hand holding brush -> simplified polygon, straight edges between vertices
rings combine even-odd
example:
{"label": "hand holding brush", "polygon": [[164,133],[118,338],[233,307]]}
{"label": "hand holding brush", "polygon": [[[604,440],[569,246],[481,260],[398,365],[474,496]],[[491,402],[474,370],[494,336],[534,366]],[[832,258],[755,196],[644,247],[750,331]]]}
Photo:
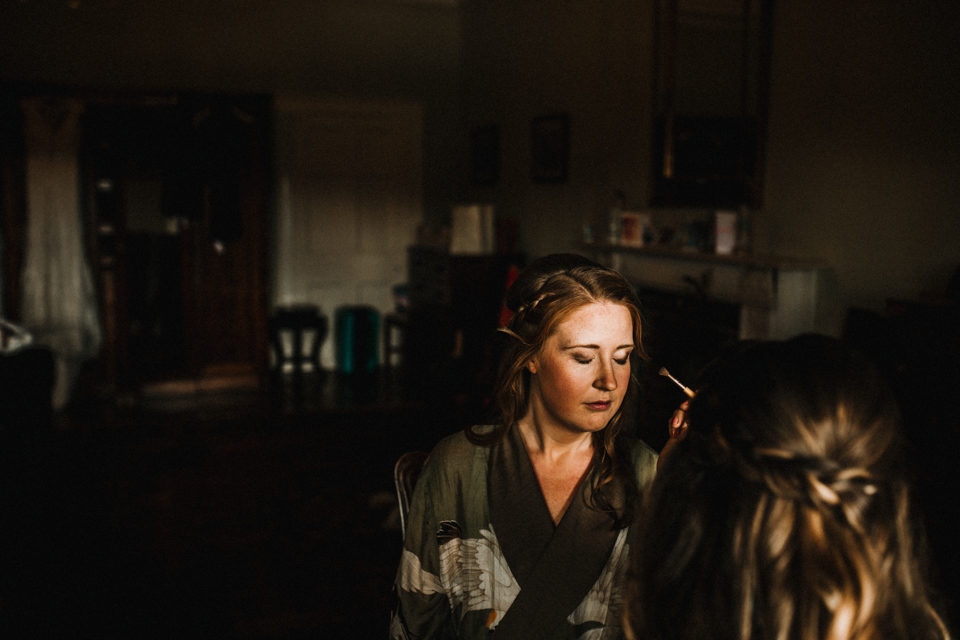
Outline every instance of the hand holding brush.
{"label": "hand holding brush", "polygon": [[[661,452],[660,460],[658,460],[658,465],[665,457],[672,447],[682,439],[686,432],[687,425],[686,420],[686,412],[689,406],[689,399],[681,404],[679,408],[674,412],[669,425],[669,439]],[[696,395],[695,391],[683,384],[673,376],[669,372],[666,368],[661,367],[659,371],[660,375],[668,378],[681,388],[686,396],[691,399]]]}

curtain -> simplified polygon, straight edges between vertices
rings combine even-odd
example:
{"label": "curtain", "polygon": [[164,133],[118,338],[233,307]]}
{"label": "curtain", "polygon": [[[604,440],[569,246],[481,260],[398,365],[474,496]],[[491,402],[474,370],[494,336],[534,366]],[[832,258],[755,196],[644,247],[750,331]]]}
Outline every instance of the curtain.
{"label": "curtain", "polygon": [[46,345],[54,352],[57,368],[57,379],[53,394],[54,410],[62,409],[69,400],[81,363],[98,353],[102,339],[92,278],[85,256],[79,204],[79,179],[78,160],[82,104],[77,100],[34,98],[23,101],[26,153],[27,232],[23,271],[22,325],[33,334],[35,343]]}

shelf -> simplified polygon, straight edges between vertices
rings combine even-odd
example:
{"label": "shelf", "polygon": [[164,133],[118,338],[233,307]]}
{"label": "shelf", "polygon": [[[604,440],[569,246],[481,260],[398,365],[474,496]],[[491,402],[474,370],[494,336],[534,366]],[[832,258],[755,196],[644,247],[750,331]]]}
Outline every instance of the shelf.
{"label": "shelf", "polygon": [[610,254],[627,254],[678,261],[717,264],[752,268],[786,270],[807,270],[825,268],[822,264],[812,261],[786,257],[755,255],[721,255],[689,250],[684,250],[672,247],[653,246],[637,247],[626,245],[616,245],[605,243],[583,243],[583,248],[588,251],[594,251]]}
{"label": "shelf", "polygon": [[740,307],[739,338],[744,339],[780,339],[815,330],[816,312],[820,295],[818,282],[826,266],[812,261],[770,256],[742,255],[720,255],[682,250],[670,247],[635,247],[602,243],[582,244],[585,253],[592,253],[598,261],[620,272],[640,289],[696,295],[712,301],[734,304]]}

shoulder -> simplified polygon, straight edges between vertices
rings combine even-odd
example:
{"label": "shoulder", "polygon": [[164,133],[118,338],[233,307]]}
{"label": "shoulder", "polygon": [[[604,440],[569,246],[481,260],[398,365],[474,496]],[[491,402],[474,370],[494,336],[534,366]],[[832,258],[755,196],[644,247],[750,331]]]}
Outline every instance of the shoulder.
{"label": "shoulder", "polygon": [[[431,451],[427,459],[425,467],[436,473],[462,472],[480,462],[485,464],[490,448],[470,442],[464,430],[443,438]],[[493,427],[473,427],[474,432],[483,433]]]}
{"label": "shoulder", "polygon": [[490,448],[471,442],[463,431],[443,438],[429,453],[416,486],[413,502],[428,505],[434,520],[455,520],[465,527],[464,531],[473,531],[473,522],[479,526],[490,521],[486,509]]}
{"label": "shoulder", "polygon": [[634,441],[631,451],[631,464],[638,487],[641,492],[645,491],[653,481],[657,466],[658,454],[648,445],[643,441],[638,439]]}
{"label": "shoulder", "polygon": [[[470,441],[467,436],[467,431],[463,430],[445,437],[437,443],[430,453],[430,457],[454,457],[468,455],[473,455],[479,450],[487,451],[488,447],[476,444]],[[470,429],[478,434],[485,434],[491,430],[492,426],[475,426]]]}

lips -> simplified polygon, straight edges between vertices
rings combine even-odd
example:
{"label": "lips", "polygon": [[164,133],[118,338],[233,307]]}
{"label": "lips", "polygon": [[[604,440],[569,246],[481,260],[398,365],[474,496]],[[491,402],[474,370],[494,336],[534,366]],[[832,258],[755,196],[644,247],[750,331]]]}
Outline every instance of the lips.
{"label": "lips", "polygon": [[599,402],[586,403],[586,406],[593,410],[600,411],[604,411],[609,409],[612,405],[612,401],[597,401]]}

